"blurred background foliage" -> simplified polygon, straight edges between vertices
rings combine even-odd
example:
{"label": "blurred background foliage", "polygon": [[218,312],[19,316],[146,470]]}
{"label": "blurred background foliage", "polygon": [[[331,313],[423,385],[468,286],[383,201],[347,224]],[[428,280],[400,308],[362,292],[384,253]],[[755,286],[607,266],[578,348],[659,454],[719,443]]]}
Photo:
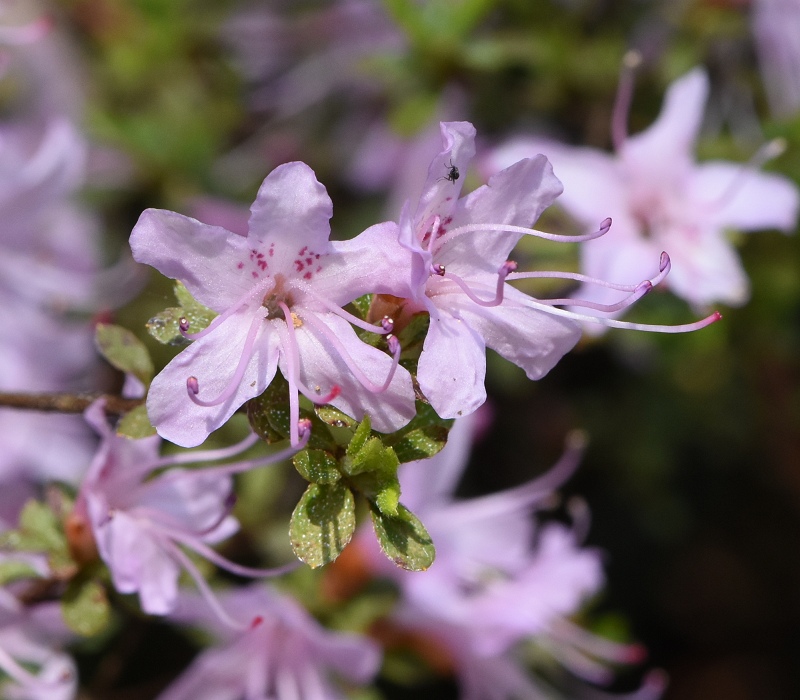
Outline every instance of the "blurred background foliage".
{"label": "blurred background foliage", "polygon": [[[247,206],[263,176],[278,163],[297,158],[310,164],[334,198],[334,234],[348,238],[383,217],[391,180],[374,182],[367,192],[352,177],[353,158],[370,129],[378,124],[409,140],[440,118],[472,120],[484,145],[516,133],[549,133],[573,143],[609,148],[609,124],[622,55],[631,47],[643,53],[630,120],[631,133],[652,123],[668,83],[696,64],[708,67],[714,85],[698,156],[744,161],[769,137],[784,136],[788,151],[767,167],[800,181],[800,117],[771,121],[758,75],[746,0],[374,0],[363,14],[336,13],[350,3],[279,0],[58,0],[51,11],[79,48],[86,93],[85,127],[94,143],[118,153],[120,182],[86,194],[104,213],[110,240],[121,247],[143,207],[164,207],[191,214],[197,197],[215,196]],[[767,231],[737,240],[754,291],[743,309],[720,308],[725,320],[694,335],[661,336],[615,331],[584,342],[539,383],[528,382],[517,368],[490,357],[489,384],[494,424],[473,455],[463,494],[490,491],[528,478],[553,463],[570,428],[583,427],[592,438],[584,464],[566,490],[583,498],[592,513],[588,543],[606,550],[609,584],[597,611],[626,619],[634,635],[648,646],[652,665],[665,668],[672,679],[667,699],[800,698],[800,558],[797,553],[800,510],[800,238]],[[126,658],[121,683],[154,654],[179,662],[182,650],[164,625],[140,622],[133,648],[115,652]],[[149,343],[143,323],[171,302],[171,285],[154,277],[144,294],[115,317]],[[697,313],[666,293],[647,297],[629,316],[633,320],[685,323]],[[545,243],[527,243],[522,255],[575,270],[575,250],[555,251]],[[572,233],[575,226],[554,210],[539,227]],[[146,697],[142,686],[133,685],[122,697]],[[318,83],[317,93],[302,95],[311,78]],[[151,345],[162,364],[170,353]],[[252,523],[244,496],[241,519]],[[435,684],[430,697],[445,696]]]}

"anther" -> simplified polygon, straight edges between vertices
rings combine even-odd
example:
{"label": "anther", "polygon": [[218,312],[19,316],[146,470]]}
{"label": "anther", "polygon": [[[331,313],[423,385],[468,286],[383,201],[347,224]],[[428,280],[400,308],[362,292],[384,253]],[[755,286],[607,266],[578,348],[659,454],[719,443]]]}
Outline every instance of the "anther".
{"label": "anther", "polygon": [[251,623],[250,628],[251,630],[256,628],[262,625],[264,621],[264,620],[263,616],[259,615],[254,617]]}
{"label": "anther", "polygon": [[180,317],[179,322],[179,328],[182,334],[188,332],[190,325],[190,323],[186,317]]}
{"label": "anther", "polygon": [[190,396],[196,396],[199,392],[199,382],[195,376],[191,376],[187,378],[186,385]]}
{"label": "anther", "polygon": [[394,320],[387,316],[384,316],[380,322],[381,328],[388,333],[392,332],[394,325]]}
{"label": "anther", "polygon": [[400,343],[395,335],[390,334],[386,338],[389,349],[390,352],[394,355],[398,354],[401,349]]}
{"label": "anther", "polygon": [[302,418],[297,421],[298,432],[301,442],[303,445],[307,442],[310,437],[312,427],[312,423],[310,419],[306,418]]}
{"label": "anther", "polygon": [[440,276],[444,276],[446,274],[446,270],[445,266],[437,263],[431,265],[430,269],[432,274]]}

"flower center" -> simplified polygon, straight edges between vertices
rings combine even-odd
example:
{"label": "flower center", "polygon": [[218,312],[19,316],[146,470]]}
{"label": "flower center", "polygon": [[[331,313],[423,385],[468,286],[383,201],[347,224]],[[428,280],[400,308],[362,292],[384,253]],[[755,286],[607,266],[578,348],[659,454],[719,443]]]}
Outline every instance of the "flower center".
{"label": "flower center", "polygon": [[[284,318],[284,313],[281,307],[282,303],[291,308],[294,305],[295,301],[285,277],[281,274],[275,274],[274,279],[275,285],[264,297],[262,301],[262,306],[268,310],[267,319]],[[295,327],[298,327],[299,319],[292,313],[292,319]]]}

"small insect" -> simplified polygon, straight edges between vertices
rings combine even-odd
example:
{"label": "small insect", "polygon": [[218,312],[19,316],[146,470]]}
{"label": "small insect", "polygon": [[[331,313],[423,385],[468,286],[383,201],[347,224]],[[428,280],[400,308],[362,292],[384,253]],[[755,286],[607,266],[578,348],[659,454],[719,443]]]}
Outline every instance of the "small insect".
{"label": "small insect", "polygon": [[453,183],[460,178],[460,174],[458,168],[453,164],[451,160],[448,166],[449,169],[447,175],[442,177],[438,178],[438,180],[444,179]]}

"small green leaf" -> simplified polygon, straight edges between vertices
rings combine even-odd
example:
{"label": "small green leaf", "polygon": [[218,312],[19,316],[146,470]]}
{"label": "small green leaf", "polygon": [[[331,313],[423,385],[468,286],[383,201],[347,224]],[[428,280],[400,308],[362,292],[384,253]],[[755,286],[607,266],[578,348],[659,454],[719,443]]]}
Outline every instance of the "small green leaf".
{"label": "small green leaf", "polygon": [[335,560],[350,540],[355,529],[355,513],[353,496],[349,489],[339,484],[310,484],[293,512],[290,525],[290,540],[296,556],[314,569]]}
{"label": "small green leaf", "polygon": [[29,563],[22,560],[10,558],[0,562],[0,585],[5,585],[16,580],[28,578],[40,578],[41,574]]}
{"label": "small green leaf", "polygon": [[381,512],[375,504],[371,504],[371,514],[376,534],[381,547],[387,557],[400,567],[412,571],[423,571],[430,567],[435,557],[435,549],[429,534],[419,519],[403,506],[399,504],[396,516],[390,516]]}
{"label": "small green leaf", "polygon": [[392,446],[400,463],[429,458],[438,453],[446,444],[449,431],[454,423],[451,419],[446,420],[440,418],[429,404],[417,401],[417,413],[414,419],[400,430],[396,432],[383,437],[383,442],[387,445]]}
{"label": "small green leaf", "polygon": [[156,434],[156,429],[152,426],[147,413],[146,406],[143,404],[134,408],[122,417],[117,426],[117,434],[123,437],[134,439],[138,439],[148,437]]}
{"label": "small green leaf", "polygon": [[150,319],[146,325],[148,331],[155,339],[164,344],[173,345],[185,345],[187,340],[180,331],[180,319],[185,317],[189,324],[189,332],[196,333],[206,328],[216,316],[216,313],[196,301],[181,282],[175,282],[174,292],[180,306],[166,309]]}
{"label": "small green leaf", "polygon": [[126,329],[112,324],[99,324],[96,326],[95,343],[100,353],[116,368],[123,372],[134,374],[144,385],[149,385],[154,373],[154,367],[148,351],[144,345],[133,333]]}
{"label": "small green leaf", "polygon": [[105,589],[100,583],[94,580],[86,580],[74,579],[68,586],[62,598],[61,607],[63,618],[68,627],[78,634],[84,636],[91,636],[99,633],[108,625],[110,617],[110,608]]}
{"label": "small green leaf", "polygon": [[368,415],[365,415],[363,420],[358,426],[347,448],[347,456],[355,456],[363,447],[370,435],[371,429],[371,423]]}
{"label": "small green leaf", "polygon": [[362,319],[366,319],[372,302],[373,294],[366,294],[356,299],[351,302]]}
{"label": "small green leaf", "polygon": [[49,565],[56,577],[67,577],[73,573],[75,564],[70,555],[67,541],[62,529],[60,520],[49,506],[31,499],[24,507],[20,515],[18,529],[4,532],[0,537],[0,547],[6,547],[20,551],[39,552],[47,554]]}
{"label": "small green leaf", "polygon": [[362,446],[356,454],[352,456],[348,455],[342,462],[342,467],[348,475],[356,475],[368,472],[378,472],[392,475],[396,474],[399,462],[392,448],[384,446],[379,438],[371,437]]}
{"label": "small green leaf", "polygon": [[338,468],[338,462],[334,456],[327,451],[315,449],[306,449],[293,456],[293,464],[303,478],[310,482],[322,484],[331,484],[337,482],[341,477],[341,473]]}
{"label": "small green leaf", "polygon": [[315,413],[322,421],[331,426],[339,428],[352,428],[358,425],[356,420],[339,410],[329,404],[315,407]]}

